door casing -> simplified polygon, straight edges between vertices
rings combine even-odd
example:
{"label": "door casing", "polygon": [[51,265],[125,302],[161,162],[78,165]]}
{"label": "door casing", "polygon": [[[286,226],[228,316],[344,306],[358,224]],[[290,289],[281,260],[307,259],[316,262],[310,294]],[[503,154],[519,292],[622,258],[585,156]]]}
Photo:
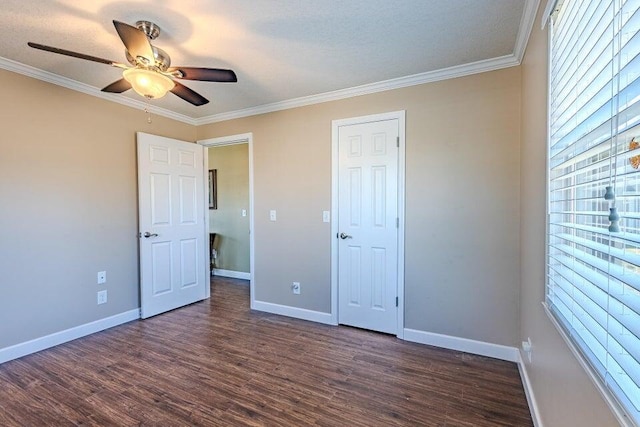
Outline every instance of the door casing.
{"label": "door casing", "polygon": [[331,224],[331,321],[333,325],[338,325],[338,240],[337,236],[339,232],[338,227],[339,200],[338,193],[339,169],[339,127],[388,120],[398,119],[399,129],[398,196],[398,216],[399,220],[398,233],[398,275],[397,279],[398,293],[398,303],[397,338],[404,338],[404,273],[405,217],[405,142],[406,138],[405,125],[406,110],[357,117],[337,120],[332,120],[332,153],[331,214],[332,218]]}

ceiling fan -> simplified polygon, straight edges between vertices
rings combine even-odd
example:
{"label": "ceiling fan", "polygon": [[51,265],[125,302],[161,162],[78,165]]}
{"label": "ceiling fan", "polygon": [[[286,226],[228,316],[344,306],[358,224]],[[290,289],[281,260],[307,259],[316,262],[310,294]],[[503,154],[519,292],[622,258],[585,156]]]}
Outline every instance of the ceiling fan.
{"label": "ceiling fan", "polygon": [[161,29],[150,21],[137,21],[135,27],[113,19],[114,27],[126,48],[125,52],[127,60],[131,66],[106,59],[36,43],[28,42],[29,46],[33,48],[64,55],[100,63],[123,69],[123,78],[103,88],[102,92],[121,93],[132,88],[139,94],[148,99],[161,98],[169,91],[186,101],[196,106],[204,105],[209,102],[206,98],[175,80],[176,79],[217,82],[237,82],[236,74],[232,70],[211,68],[189,67],[170,67],[170,56],[163,50],[151,45],[150,41],[158,37]]}

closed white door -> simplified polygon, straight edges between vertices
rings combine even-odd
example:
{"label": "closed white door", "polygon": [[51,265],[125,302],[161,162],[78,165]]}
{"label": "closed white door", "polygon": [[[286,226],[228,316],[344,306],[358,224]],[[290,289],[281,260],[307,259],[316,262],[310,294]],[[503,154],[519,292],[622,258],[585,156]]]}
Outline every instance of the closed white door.
{"label": "closed white door", "polygon": [[146,318],[204,299],[208,285],[205,261],[204,180],[203,147],[197,144],[137,132],[140,251],[141,296],[141,317]]}
{"label": "closed white door", "polygon": [[353,125],[341,126],[338,131],[339,170],[338,185],[339,200],[338,213],[338,323],[388,333],[397,334],[398,218],[398,153],[399,121],[394,119]]}

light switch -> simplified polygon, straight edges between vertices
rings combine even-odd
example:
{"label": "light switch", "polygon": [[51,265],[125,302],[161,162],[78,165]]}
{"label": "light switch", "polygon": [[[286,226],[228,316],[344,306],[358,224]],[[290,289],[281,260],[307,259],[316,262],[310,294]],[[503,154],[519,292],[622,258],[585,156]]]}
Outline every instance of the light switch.
{"label": "light switch", "polygon": [[246,209],[242,209],[241,214],[242,217],[246,217],[247,215],[247,211]]}
{"label": "light switch", "polygon": [[329,223],[330,221],[330,212],[328,211],[323,211],[323,216],[322,216],[324,224],[325,223]]}
{"label": "light switch", "polygon": [[269,215],[270,222],[271,221],[276,221],[276,210],[270,210]]}

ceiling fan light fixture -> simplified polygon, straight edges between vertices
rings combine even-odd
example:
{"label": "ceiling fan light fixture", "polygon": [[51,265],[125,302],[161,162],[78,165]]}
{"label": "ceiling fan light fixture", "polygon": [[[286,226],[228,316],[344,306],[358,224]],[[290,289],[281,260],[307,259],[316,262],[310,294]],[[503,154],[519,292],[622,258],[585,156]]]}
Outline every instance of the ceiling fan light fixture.
{"label": "ceiling fan light fixture", "polygon": [[122,71],[124,79],[128,81],[136,92],[142,96],[151,99],[156,99],[165,96],[167,92],[174,88],[175,84],[172,79],[160,73],[154,71],[141,68],[133,68]]}

